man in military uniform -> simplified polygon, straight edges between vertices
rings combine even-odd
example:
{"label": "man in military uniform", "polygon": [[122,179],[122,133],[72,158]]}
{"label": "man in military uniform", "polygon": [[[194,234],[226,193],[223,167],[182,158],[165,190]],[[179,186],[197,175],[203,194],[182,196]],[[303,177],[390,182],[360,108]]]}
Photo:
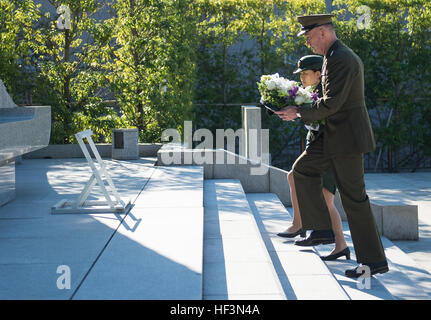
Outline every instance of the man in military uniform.
{"label": "man in military uniform", "polygon": [[[331,236],[335,245],[334,249],[329,256],[320,257],[324,260],[334,260],[344,256],[350,260],[350,251],[344,237],[340,215],[334,203],[334,198],[336,190],[336,186],[335,179],[332,168],[328,168],[322,175],[322,191],[330,216],[332,231],[328,231],[328,244],[330,239]],[[308,55],[300,58],[298,62],[298,67],[292,74],[299,74],[303,87],[312,87],[317,98],[323,97],[321,81],[321,72],[323,61],[323,57],[319,55]],[[298,235],[305,238],[305,232],[302,228],[302,221],[296,193],[293,170],[290,170],[287,176],[290,188],[293,211],[293,216],[292,225],[283,232],[277,234],[281,237],[292,238]],[[308,130],[306,141],[306,150],[323,133],[324,127],[324,123],[306,123],[305,126]],[[301,246],[311,246],[315,245],[316,232],[318,235],[322,231],[313,231],[311,235],[306,239],[296,241],[295,244]]]}
{"label": "man in military uniform", "polygon": [[[360,58],[337,38],[332,22],[332,15],[320,14],[319,15],[299,16],[298,20],[302,27],[298,36],[306,35],[306,42],[316,54],[324,55],[321,80],[322,81],[323,97],[317,100],[310,108],[304,107],[289,106],[276,113],[284,120],[289,121],[299,117],[305,122],[312,122],[325,119],[325,127],[323,132],[295,162],[293,168],[296,189],[304,230],[319,230],[322,232],[310,235],[314,244],[325,243],[327,232],[331,227],[328,211],[322,193],[321,176],[329,167],[333,168],[342,203],[346,213],[358,263],[368,266],[371,275],[389,271],[387,261],[365,188],[363,160],[363,154],[375,150],[375,141],[364,97],[364,81],[363,64]],[[346,276],[356,278],[363,274],[358,270],[365,270],[359,267],[345,271]]]}

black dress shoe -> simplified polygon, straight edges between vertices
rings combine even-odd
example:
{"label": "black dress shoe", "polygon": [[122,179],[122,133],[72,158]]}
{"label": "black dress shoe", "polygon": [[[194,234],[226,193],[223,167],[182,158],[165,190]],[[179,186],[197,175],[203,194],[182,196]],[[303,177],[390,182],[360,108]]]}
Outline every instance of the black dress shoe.
{"label": "black dress shoe", "polygon": [[293,238],[299,235],[302,237],[305,237],[306,235],[306,231],[303,231],[302,228],[297,231],[292,233],[284,232],[278,233],[277,235],[281,237],[289,238]]}
{"label": "black dress shoe", "polygon": [[[387,261],[384,261],[379,263],[361,264],[357,267],[353,269],[350,269],[345,271],[345,275],[350,278],[358,278],[363,275],[364,275],[366,271],[365,266],[366,266],[370,269],[369,272],[369,276],[370,276],[381,273],[385,273],[389,271]],[[360,271],[357,269],[361,268]]]}
{"label": "black dress shoe", "polygon": [[350,260],[350,251],[348,247],[347,247],[341,251],[337,253],[325,256],[321,256],[321,259],[324,261],[336,260],[337,259],[340,257],[345,256],[346,258],[346,260]]}
{"label": "black dress shoe", "polygon": [[295,241],[295,245],[302,246],[313,246],[323,244],[328,244],[335,243],[335,238],[333,233],[332,230],[319,230],[317,231],[313,231],[310,235],[310,236],[303,240],[299,240]]}

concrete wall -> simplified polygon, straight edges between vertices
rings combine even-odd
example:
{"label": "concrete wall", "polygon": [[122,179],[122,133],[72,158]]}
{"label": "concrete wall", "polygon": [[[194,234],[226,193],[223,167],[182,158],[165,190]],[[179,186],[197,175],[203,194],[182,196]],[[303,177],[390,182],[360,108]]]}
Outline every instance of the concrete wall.
{"label": "concrete wall", "polygon": [[[78,144],[65,144],[63,145],[49,145],[44,148],[24,155],[23,159],[50,158],[83,158],[84,154]],[[154,143],[155,144],[147,143],[139,143],[139,157],[157,157],[157,151],[161,148],[162,144]],[[112,144],[96,144],[97,149],[102,158],[111,158],[112,152]],[[88,146],[88,150],[91,152],[90,148]]]}
{"label": "concrete wall", "polygon": [[157,152],[157,165],[164,166],[191,165],[200,165],[204,167],[204,179],[236,179],[240,180],[246,193],[275,193],[280,199],[285,206],[291,206],[290,193],[290,189],[287,180],[287,171],[265,164],[255,162],[238,155],[225,150],[219,149],[215,150],[209,149],[204,150],[192,149],[185,149],[180,146],[165,145]]}

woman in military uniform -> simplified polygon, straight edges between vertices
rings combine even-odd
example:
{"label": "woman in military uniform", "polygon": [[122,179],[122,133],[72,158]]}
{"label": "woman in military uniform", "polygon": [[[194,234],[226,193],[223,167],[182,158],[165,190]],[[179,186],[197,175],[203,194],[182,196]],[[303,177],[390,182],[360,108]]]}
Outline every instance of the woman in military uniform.
{"label": "woman in military uniform", "polygon": [[[337,209],[334,204],[336,188],[335,178],[332,169],[328,169],[322,176],[322,190],[330,216],[333,231],[335,238],[335,247],[331,254],[321,258],[324,260],[333,260],[343,256],[350,260],[350,252],[343,235],[341,218]],[[320,80],[323,57],[318,55],[309,55],[301,58],[298,62],[298,69],[294,71],[294,74],[300,73],[300,77],[303,87],[311,86],[315,87],[314,91],[320,98],[322,95],[322,88]],[[285,231],[277,235],[283,237],[292,238],[298,235],[305,237],[305,231],[302,230],[302,225],[294,181],[293,173],[291,170],[288,174],[288,180],[290,187],[291,197],[294,214],[294,218],[291,226]],[[324,125],[320,124],[316,125],[305,124],[308,131],[306,139],[306,150],[313,141],[322,134]],[[307,245],[305,239],[303,245]],[[300,245],[301,241],[296,242]]]}

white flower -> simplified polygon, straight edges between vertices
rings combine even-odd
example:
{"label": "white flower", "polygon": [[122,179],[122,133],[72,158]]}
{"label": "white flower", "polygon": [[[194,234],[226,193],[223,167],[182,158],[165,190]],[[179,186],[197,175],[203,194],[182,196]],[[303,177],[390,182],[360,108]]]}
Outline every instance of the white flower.
{"label": "white flower", "polygon": [[297,95],[294,100],[295,104],[300,105],[304,103],[305,102],[305,98],[303,96],[299,95]]}
{"label": "white flower", "polygon": [[261,83],[265,83],[266,81],[275,79],[279,78],[279,74],[277,73],[270,75],[262,75],[260,81]]}
{"label": "white flower", "polygon": [[[270,75],[262,75],[261,80],[259,84],[259,90],[263,92],[261,92],[261,97],[260,101],[263,105],[268,99],[276,98],[287,97],[288,99],[293,98],[292,95],[295,94],[294,103],[297,105],[301,105],[307,103],[311,103],[314,101],[312,95],[313,89],[312,87],[302,88],[298,82],[282,77],[280,77],[278,73],[275,73]],[[281,99],[280,101],[275,103],[281,103]]]}
{"label": "white flower", "polygon": [[314,101],[310,91],[309,92],[309,87],[305,88],[299,87],[299,88],[296,94],[295,103],[300,104],[308,103],[312,103]]}
{"label": "white flower", "polygon": [[298,90],[297,95],[302,95],[300,96],[306,97],[308,94],[307,90],[302,87],[299,87]]}
{"label": "white flower", "polygon": [[278,88],[278,84],[276,79],[271,79],[266,81],[266,86],[268,90],[276,90]]}
{"label": "white flower", "polygon": [[292,89],[292,87],[297,83],[295,82],[284,78],[280,78],[279,90],[285,95],[287,96],[289,94],[288,91]]}
{"label": "white flower", "polygon": [[289,81],[289,85],[288,83],[289,89],[291,89],[295,86],[298,86],[298,83],[296,81],[290,80]]}
{"label": "white flower", "polygon": [[274,73],[276,74],[269,75],[265,75],[261,76],[261,83],[263,83],[269,91],[270,90],[274,90],[279,89],[279,82],[281,78],[280,78],[278,73]]}

